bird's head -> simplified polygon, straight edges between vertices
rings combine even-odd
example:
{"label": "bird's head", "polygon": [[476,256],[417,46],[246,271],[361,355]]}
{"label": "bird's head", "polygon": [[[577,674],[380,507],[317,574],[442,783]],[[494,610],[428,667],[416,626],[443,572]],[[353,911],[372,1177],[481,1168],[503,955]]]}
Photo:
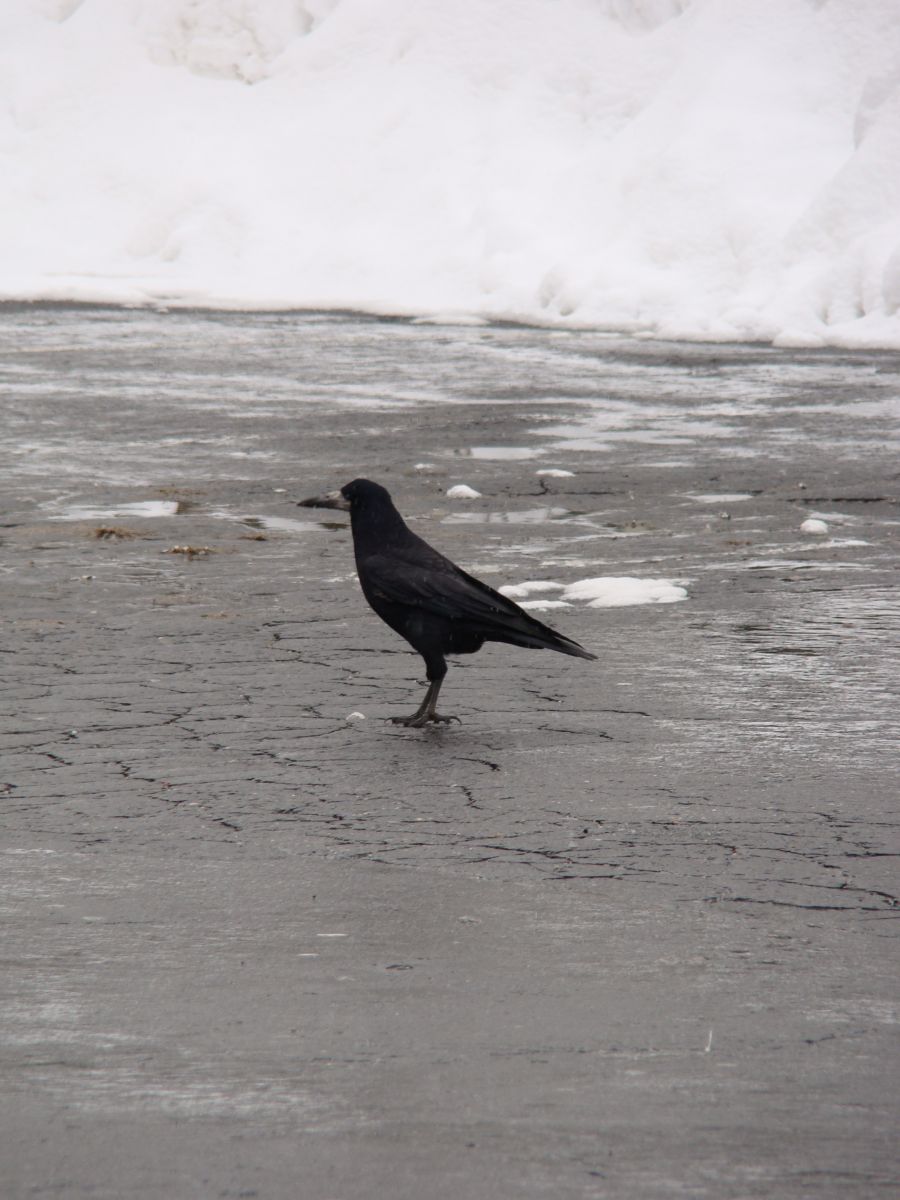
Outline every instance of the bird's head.
{"label": "bird's head", "polygon": [[344,486],[339,490],[298,502],[300,506],[338,509],[357,513],[383,505],[392,506],[390,495],[381,485],[367,479],[357,478]]}

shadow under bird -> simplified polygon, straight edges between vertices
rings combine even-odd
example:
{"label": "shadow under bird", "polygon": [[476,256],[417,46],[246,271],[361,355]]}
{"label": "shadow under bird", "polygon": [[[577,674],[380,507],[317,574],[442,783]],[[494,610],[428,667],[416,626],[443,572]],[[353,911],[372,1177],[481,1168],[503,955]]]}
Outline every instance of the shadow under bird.
{"label": "shadow under bird", "polygon": [[461,569],[413,532],[396,509],[386,488],[362,477],[329,494],[300,501],[301,506],[340,509],[350,511],[357,573],[364,595],[378,616],[410,643],[425,661],[428,688],[419,709],[408,717],[391,718],[394,723],[416,727],[459,719],[436,712],[438,694],[447,671],[446,654],[474,653],[490,640],[529,648],[549,649],[586,659],[597,658],[578,643],[536,620],[511,600]]}

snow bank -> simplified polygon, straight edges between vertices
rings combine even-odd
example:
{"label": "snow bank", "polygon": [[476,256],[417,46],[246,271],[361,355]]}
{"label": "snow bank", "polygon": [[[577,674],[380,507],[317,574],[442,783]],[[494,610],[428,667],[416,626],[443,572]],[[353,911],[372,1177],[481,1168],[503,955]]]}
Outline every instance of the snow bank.
{"label": "snow bank", "polygon": [[786,345],[900,346],[900,0],[453,0],[56,0],[18,0],[0,6],[0,296],[239,306],[337,306],[449,319],[498,318],[612,328],[679,338],[762,338]]}

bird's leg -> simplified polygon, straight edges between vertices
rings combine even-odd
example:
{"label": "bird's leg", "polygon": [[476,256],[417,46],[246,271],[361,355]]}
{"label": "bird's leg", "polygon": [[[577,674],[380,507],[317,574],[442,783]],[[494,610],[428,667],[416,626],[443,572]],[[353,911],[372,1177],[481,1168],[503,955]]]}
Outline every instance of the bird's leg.
{"label": "bird's leg", "polygon": [[417,711],[409,717],[397,717],[391,718],[392,723],[399,724],[409,727],[419,728],[430,722],[438,724],[443,723],[459,722],[459,718],[455,716],[446,716],[436,712],[437,699],[447,670],[445,661],[441,660],[439,665],[427,664],[427,673],[429,680],[429,685],[422,703]]}
{"label": "bird's leg", "polygon": [[409,727],[421,727],[431,720],[442,720],[434,714],[434,707],[436,703],[437,694],[440,688],[440,681],[432,681],[429,685],[422,703],[417,711],[409,717],[390,717],[391,722]]}

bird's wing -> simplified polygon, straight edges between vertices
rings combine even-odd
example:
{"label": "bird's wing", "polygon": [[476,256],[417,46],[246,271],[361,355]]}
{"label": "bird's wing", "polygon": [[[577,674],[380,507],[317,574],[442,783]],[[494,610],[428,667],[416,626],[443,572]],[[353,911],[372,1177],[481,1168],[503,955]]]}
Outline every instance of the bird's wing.
{"label": "bird's wing", "polygon": [[405,561],[388,555],[374,555],[366,557],[363,569],[368,590],[375,596],[390,603],[409,605],[448,619],[493,622],[499,618],[525,615],[519,607],[502,595],[461,570],[436,553],[433,565]]}
{"label": "bird's wing", "polygon": [[546,648],[588,659],[596,657],[576,642],[538,621],[514,602],[459,568],[430,547],[428,555],[419,552],[414,559],[377,554],[366,557],[358,566],[361,583],[372,606],[384,616],[384,606],[396,605],[426,613],[455,623],[473,637],[535,648]]}

